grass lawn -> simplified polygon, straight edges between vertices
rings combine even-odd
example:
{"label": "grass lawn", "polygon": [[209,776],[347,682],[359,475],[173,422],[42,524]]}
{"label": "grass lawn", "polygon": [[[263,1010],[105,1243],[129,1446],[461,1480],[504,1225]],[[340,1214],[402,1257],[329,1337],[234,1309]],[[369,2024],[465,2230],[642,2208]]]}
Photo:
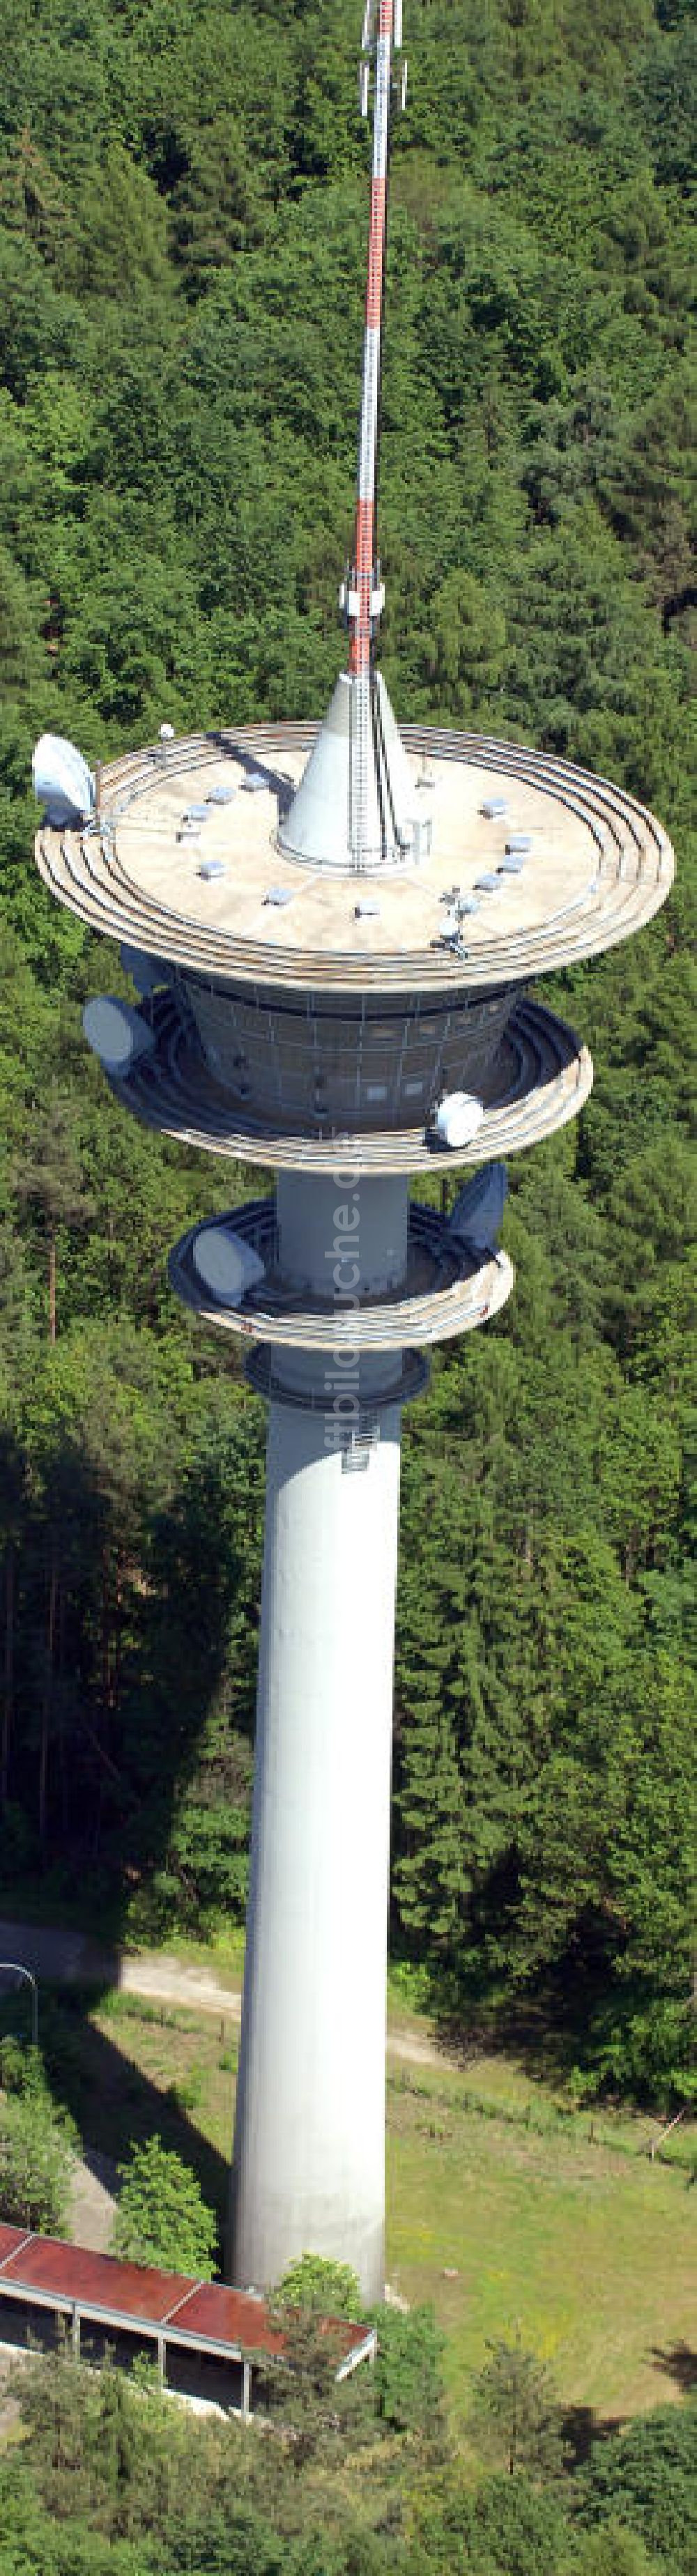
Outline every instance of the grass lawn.
{"label": "grass lawn", "polygon": [[466,2407],[470,2371],[482,2365],[487,2337],[520,2329],[523,2342],[549,2361],[563,2402],[605,2420],[624,2417],[679,2392],[671,2367],[683,2347],[694,2347],[697,2201],[684,2171],[607,2142],[606,2122],[591,2142],[588,2119],[554,2120],[534,2128],[463,2105],[456,2081],[449,2095],[440,2075],[429,2085],[419,2075],[417,2090],[409,2073],[388,2083],[388,2257],[391,2282],[410,2300],[431,2298],[448,2338],[448,2373],[454,2412],[461,2419]]}
{"label": "grass lawn", "polygon": [[[697,2195],[688,2185],[696,2138],[680,2127],[668,2145],[673,2162],[650,2162],[645,2149],[658,2121],[578,2111],[508,2058],[480,2057],[464,2068],[389,2062],[387,2094],[387,2266],[390,2283],[411,2302],[430,2299],[447,2334],[447,2367],[455,2424],[464,2424],[471,2372],[486,2358],[486,2337],[515,2330],[551,2364],[560,2397],[569,2408],[602,2420],[622,2418],[678,2394],[679,2352],[694,2345]],[[43,2017],[56,2090],[74,2111],[86,2142],[121,2158],[131,2141],[155,2130],[198,2170],[205,2195],[224,2215],[239,2033],[232,2016],[181,2010],[118,1992],[95,1999],[56,1989]]]}

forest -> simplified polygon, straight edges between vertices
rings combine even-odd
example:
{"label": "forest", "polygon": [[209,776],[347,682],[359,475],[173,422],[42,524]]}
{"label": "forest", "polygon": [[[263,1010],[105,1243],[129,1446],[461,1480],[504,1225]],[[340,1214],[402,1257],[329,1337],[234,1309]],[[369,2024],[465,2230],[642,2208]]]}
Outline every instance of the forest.
{"label": "forest", "polygon": [[[23,2435],[0,2456],[0,2576],[534,2576],[695,2576],[697,2557],[696,2409],[694,2396],[663,2406],[598,2442],[589,2459],[575,2458],[544,2370],[513,2349],[499,2348],[479,2378],[476,2413],[488,2426],[487,2468],[475,2483],[449,2444],[443,2409],[440,2338],[423,2309],[406,2321],[388,2312],[375,2370],[346,2383],[338,2406],[330,2372],[319,2363],[311,2316],[297,2340],[292,2421],[281,2436],[272,2415],[263,2440],[234,2419],[198,2421],[160,2395],[145,2367],[136,2387],[117,2366],[96,2371],[66,2355],[38,2358],[15,2374],[14,2404]],[[512,2361],[518,2403],[512,2408],[510,2376]],[[414,2419],[417,2382],[422,2420]]]}
{"label": "forest", "polygon": [[[684,0],[405,0],[409,111],[396,122],[391,190],[381,488],[385,674],[398,714],[527,738],[621,780],[659,812],[678,853],[675,895],[641,938],[544,989],[593,1049],[596,1086],[578,1124],[511,1166],[504,1240],[518,1273],[509,1308],[484,1332],[435,1356],[429,1395],[405,1415],[396,1687],[391,1943],[406,1984],[452,2024],[504,2036],[514,2026],[573,2069],[578,2088],[678,2103],[690,2093],[690,1929],[694,1908],[694,1482],[689,1484],[694,1247],[690,942],[694,831],[694,200],[697,23]],[[264,1474],[265,1410],[167,1289],[166,1252],[187,1224],[250,1193],[249,1176],[147,1136],[116,1108],[83,1042],[80,1010],[94,990],[127,990],[117,958],[47,898],[33,864],[32,744],[43,728],[71,735],[92,761],[175,728],[321,713],[344,652],[336,595],[351,532],[367,210],[366,136],[356,109],[359,0],[51,0],[0,0],[0,881],[0,1880],[6,1912],[41,1904],[141,1938],[244,1921]]]}

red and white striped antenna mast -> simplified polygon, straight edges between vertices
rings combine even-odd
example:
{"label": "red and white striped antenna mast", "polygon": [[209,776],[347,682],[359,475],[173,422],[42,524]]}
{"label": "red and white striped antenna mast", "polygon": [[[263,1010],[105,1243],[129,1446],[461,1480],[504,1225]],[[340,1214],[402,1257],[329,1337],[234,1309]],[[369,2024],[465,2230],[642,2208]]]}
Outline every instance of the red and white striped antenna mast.
{"label": "red and white striped antenna mast", "polygon": [[[349,669],[357,679],[370,670],[374,631],[384,600],[377,549],[377,483],[387,211],[388,154],[393,81],[393,54],[401,44],[401,0],[366,0],[359,79],[359,98],[362,115],[368,116],[371,63],[374,67],[373,149],[362,380],[359,426],[357,486],[353,560],[341,598],[350,628]],[[406,67],[404,63],[399,92],[404,103]]]}
{"label": "red and white striped antenna mast", "polygon": [[[359,102],[362,115],[368,117],[371,79],[373,72],[373,142],[367,274],[353,559],[340,595],[349,628],[349,671],[354,684],[352,718],[351,843],[355,867],[362,868],[367,840],[368,783],[377,752],[379,774],[383,766],[374,737],[379,715],[373,672],[375,629],[385,600],[377,548],[377,490],[390,127],[394,90],[394,58],[402,46],[402,0],[366,0],[359,72]],[[402,63],[399,76],[399,96],[402,109],[406,98],[406,62]],[[385,822],[396,827],[395,815]]]}
{"label": "red and white striped antenna mast", "polygon": [[402,48],[402,0],[366,0],[359,72],[359,102],[362,115],[368,118],[372,88],[373,144],[353,555],[340,590],[340,604],[349,629],[348,669],[340,678],[301,784],[278,836],[285,853],[362,873],[418,856],[430,830],[414,796],[412,781],[388,693],[375,664],[375,632],[385,599],[377,546],[377,483],[390,129],[393,106],[405,106],[407,74]]}

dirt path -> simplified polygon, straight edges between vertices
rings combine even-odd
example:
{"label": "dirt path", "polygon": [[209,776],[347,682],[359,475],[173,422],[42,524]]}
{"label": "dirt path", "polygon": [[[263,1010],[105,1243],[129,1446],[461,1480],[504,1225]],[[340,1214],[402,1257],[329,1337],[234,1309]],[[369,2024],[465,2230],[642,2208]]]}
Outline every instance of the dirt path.
{"label": "dirt path", "polygon": [[[239,2022],[241,2015],[241,1989],[225,1983],[203,1969],[183,1963],[170,1954],[152,1951],[130,1954],[104,1948],[87,1935],[62,1927],[31,1926],[0,1918],[0,1961],[12,1961],[53,1982],[106,1985],[150,1999],[182,2006],[187,2010],[216,2013]],[[445,2054],[432,2039],[397,2028],[387,2031],[387,2053],[414,2064],[433,2065],[443,2061]]]}
{"label": "dirt path", "polygon": [[115,2160],[103,2153],[90,2148],[77,2163],[73,2179],[71,2198],[71,2234],[74,2242],[93,2251],[110,2252],[117,2195],[117,2173]]}

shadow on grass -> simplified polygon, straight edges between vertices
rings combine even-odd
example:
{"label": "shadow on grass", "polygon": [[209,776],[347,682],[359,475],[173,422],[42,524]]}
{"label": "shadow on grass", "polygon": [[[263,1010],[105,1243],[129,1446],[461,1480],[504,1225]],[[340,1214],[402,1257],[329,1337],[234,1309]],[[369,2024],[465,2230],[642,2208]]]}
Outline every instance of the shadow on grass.
{"label": "shadow on grass", "polygon": [[671,2378],[683,2396],[688,2395],[697,2388],[697,2351],[681,2340],[666,2348],[652,2347],[651,2355],[654,2367]]}
{"label": "shadow on grass", "polygon": [[591,2407],[576,2403],[560,2410],[559,2424],[565,2448],[565,2464],[571,2474],[584,2466],[597,2446],[614,2437],[622,2428],[623,2417],[602,2417]]}
{"label": "shadow on grass", "polygon": [[[112,1990],[94,1985],[87,1988],[42,1988],[41,2052],[50,2089],[56,2104],[69,2112],[79,2131],[81,2158],[98,2180],[157,2132],[165,2146],[196,2172],[204,2199],[217,2215],[221,2254],[225,2245],[229,2163],[192,2122],[174,2090],[163,2092],[130,2058],[118,2040],[95,2026],[92,2016],[102,2008]],[[172,2073],[176,2076],[176,2030],[171,2027]],[[163,2008],[163,2040],[170,2026]],[[4,2013],[4,2028],[11,2017]]]}
{"label": "shadow on grass", "polygon": [[[570,2092],[569,2106],[588,2110],[607,2108],[642,2109],[670,2117],[680,2105],[683,2090],[681,2048],[687,2065],[691,2043],[689,2007],[685,2004],[684,2023],[676,2029],[674,2060],[657,2079],[649,2070],[644,2078],[637,2068],[633,2026],[656,2007],[656,1993],[647,1980],[608,1989],[609,1963],[582,1966],[571,1956],[543,1979],[535,1992],[505,1991],[499,1983],[471,1979],[464,1993],[448,1992],[448,1980],[434,1975],[433,1991],[427,2002],[439,2045],[466,2069],[483,2047],[490,2055],[514,2056],[529,2079]],[[679,2162],[673,2153],[663,2161]]]}

